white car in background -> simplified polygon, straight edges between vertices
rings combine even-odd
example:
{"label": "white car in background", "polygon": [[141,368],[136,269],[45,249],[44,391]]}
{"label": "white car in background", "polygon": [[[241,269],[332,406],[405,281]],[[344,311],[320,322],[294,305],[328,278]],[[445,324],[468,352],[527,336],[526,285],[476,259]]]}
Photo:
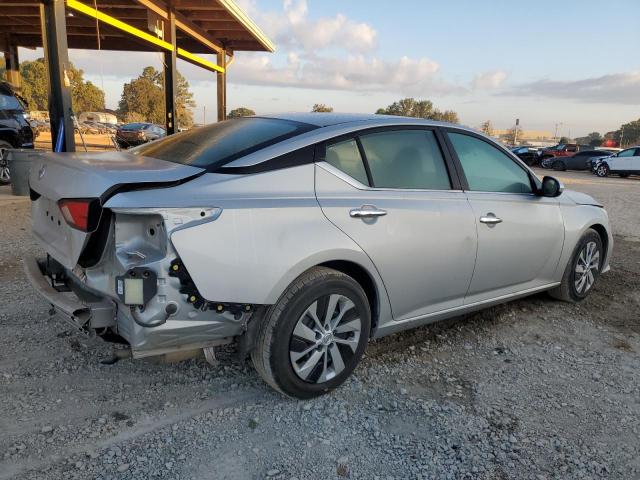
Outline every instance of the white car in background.
{"label": "white car in background", "polygon": [[616,174],[622,177],[626,177],[630,175],[640,175],[640,146],[635,146],[621,151],[614,155],[603,159],[598,162],[595,168],[596,175],[600,177],[606,177],[610,174]]}

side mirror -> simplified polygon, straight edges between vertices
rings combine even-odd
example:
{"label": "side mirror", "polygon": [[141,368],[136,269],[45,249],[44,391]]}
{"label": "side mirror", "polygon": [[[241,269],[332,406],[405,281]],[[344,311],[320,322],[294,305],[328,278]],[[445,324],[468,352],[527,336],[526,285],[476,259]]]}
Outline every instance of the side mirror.
{"label": "side mirror", "polygon": [[539,193],[541,196],[550,197],[556,197],[560,195],[564,190],[564,186],[561,181],[553,177],[549,176],[545,176],[542,181],[542,187]]}

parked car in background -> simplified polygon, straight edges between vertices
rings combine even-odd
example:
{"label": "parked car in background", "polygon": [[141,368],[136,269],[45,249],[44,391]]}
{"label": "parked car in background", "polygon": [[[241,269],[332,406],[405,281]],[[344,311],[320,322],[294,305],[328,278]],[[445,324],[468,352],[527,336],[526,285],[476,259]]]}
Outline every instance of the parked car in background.
{"label": "parked car in background", "polygon": [[636,146],[621,151],[614,155],[602,159],[596,163],[595,172],[599,177],[605,177],[611,174],[616,174],[622,177],[626,177],[630,175],[640,175],[640,146]]}
{"label": "parked car in background", "polygon": [[519,146],[511,148],[511,152],[515,154],[519,158],[528,166],[534,166],[539,165],[540,161],[540,157],[541,153],[539,148],[532,147],[526,146]]}
{"label": "parked car in background", "polygon": [[115,138],[118,145],[122,148],[127,148],[143,144],[166,136],[166,131],[160,126],[150,123],[137,122],[124,125],[117,129]]}
{"label": "parked car in background", "polygon": [[5,185],[10,183],[10,174],[7,156],[7,150],[11,148],[34,148],[34,133],[27,117],[25,105],[18,97],[8,83],[0,82],[0,185]]}
{"label": "parked car in background", "polygon": [[571,156],[559,157],[549,157],[542,160],[541,165],[544,168],[552,168],[557,171],[572,170],[590,170],[593,161],[604,158],[610,155],[606,152],[595,150],[583,150]]}
{"label": "parked car in background", "polygon": [[311,113],[232,119],[184,132],[126,151],[67,155],[44,154],[35,160],[30,175],[33,233],[49,255],[46,259],[25,258],[26,275],[40,293],[79,328],[93,332],[107,340],[128,344],[133,358],[173,354],[210,356],[213,346],[235,342],[241,359],[250,355],[258,372],[270,386],[292,397],[309,398],[321,395],[344,383],[359,362],[369,340],[543,291],[565,301],[579,302],[591,292],[600,274],[608,270],[613,241],[606,211],[591,196],[566,190],[554,177],[539,178],[513,154],[489,138],[464,127],[421,119],[372,115]]}
{"label": "parked car in background", "polygon": [[552,157],[564,157],[571,156],[580,151],[587,150],[594,150],[594,147],[589,145],[569,144],[559,144],[552,147],[545,148],[541,150],[541,160]]}

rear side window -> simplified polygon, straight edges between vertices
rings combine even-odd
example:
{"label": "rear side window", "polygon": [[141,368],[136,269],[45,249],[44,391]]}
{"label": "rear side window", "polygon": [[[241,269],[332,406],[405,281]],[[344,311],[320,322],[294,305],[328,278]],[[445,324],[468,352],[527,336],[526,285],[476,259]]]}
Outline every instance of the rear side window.
{"label": "rear side window", "polygon": [[165,137],[161,140],[128,150],[130,153],[213,170],[241,157],[282,141],[317,128],[312,125],[287,120],[255,117],[247,117],[224,121]]}
{"label": "rear side window", "polygon": [[366,171],[356,142],[353,138],[341,142],[326,146],[325,161],[365,185],[369,185]]}
{"label": "rear side window", "polygon": [[383,188],[448,190],[452,187],[444,160],[433,131],[428,130],[409,129],[405,130],[387,131],[363,135],[360,138],[370,170],[374,187]]}
{"label": "rear side window", "polygon": [[531,181],[526,171],[517,165],[515,161],[500,150],[487,142],[472,136],[458,133],[447,133],[450,139],[460,162],[470,190],[475,191],[512,193],[532,193]]}

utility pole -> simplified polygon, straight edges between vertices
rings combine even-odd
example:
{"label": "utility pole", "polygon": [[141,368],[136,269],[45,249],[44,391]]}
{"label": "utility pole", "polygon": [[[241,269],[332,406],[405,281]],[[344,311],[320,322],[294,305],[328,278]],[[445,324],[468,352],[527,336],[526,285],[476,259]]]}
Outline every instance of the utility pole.
{"label": "utility pole", "polygon": [[203,105],[203,122],[202,120],[203,125],[206,125],[206,105]]}
{"label": "utility pole", "polygon": [[516,121],[514,131],[514,138],[513,143],[515,147],[517,145],[517,141],[519,126],[519,118],[517,118]]}

